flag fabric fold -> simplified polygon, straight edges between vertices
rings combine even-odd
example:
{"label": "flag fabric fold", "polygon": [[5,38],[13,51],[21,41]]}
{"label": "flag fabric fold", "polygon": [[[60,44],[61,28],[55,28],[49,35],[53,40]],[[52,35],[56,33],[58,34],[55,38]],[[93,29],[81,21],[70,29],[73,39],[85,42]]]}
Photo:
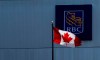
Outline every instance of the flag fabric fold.
{"label": "flag fabric fold", "polygon": [[72,47],[80,46],[81,44],[81,42],[79,38],[74,34],[70,32],[61,30],[55,27],[53,28],[54,32],[54,37],[53,42],[57,44],[59,44],[63,46]]}

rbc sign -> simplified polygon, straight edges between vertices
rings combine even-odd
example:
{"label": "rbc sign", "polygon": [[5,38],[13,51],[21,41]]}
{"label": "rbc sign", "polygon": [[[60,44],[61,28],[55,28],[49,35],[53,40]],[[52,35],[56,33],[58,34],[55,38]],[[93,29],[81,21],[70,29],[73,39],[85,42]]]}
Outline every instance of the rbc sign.
{"label": "rbc sign", "polygon": [[87,41],[91,41],[92,39],[92,5],[90,4],[86,4],[88,5],[56,5],[55,10],[55,19],[56,17],[55,22],[55,27],[56,27],[62,30],[69,31],[73,33],[81,39],[81,40],[85,41],[89,40]]}
{"label": "rbc sign", "polygon": [[70,10],[68,11],[64,11],[64,30],[69,31],[75,34],[78,34],[83,32],[84,30],[84,11],[80,10]]}

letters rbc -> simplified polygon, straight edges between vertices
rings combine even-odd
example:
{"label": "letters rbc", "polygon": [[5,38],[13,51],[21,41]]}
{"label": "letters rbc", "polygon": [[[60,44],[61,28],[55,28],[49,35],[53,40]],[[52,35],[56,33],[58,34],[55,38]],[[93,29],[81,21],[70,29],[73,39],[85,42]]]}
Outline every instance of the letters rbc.
{"label": "letters rbc", "polygon": [[74,33],[74,32],[78,32],[81,33],[83,31],[80,31],[81,27],[67,27],[66,30]]}

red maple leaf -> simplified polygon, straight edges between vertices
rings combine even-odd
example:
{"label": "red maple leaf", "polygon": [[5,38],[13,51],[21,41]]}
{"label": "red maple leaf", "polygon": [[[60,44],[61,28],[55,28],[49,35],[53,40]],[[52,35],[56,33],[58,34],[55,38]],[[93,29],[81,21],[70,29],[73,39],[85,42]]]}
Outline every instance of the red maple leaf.
{"label": "red maple leaf", "polygon": [[64,41],[64,42],[68,42],[68,43],[72,40],[71,36],[70,38],[68,33],[65,33],[63,37],[62,35],[62,37]]}

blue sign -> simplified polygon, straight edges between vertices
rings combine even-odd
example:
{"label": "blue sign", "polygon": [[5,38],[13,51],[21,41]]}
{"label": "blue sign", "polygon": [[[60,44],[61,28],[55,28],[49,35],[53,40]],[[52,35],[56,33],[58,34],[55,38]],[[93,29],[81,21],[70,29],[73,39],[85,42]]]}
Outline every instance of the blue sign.
{"label": "blue sign", "polygon": [[73,33],[81,39],[81,40],[85,41],[89,40],[88,41],[92,40],[92,5],[90,4],[86,5],[56,5],[55,16],[56,20],[55,21],[55,27],[56,27],[62,30],[69,31]]}

